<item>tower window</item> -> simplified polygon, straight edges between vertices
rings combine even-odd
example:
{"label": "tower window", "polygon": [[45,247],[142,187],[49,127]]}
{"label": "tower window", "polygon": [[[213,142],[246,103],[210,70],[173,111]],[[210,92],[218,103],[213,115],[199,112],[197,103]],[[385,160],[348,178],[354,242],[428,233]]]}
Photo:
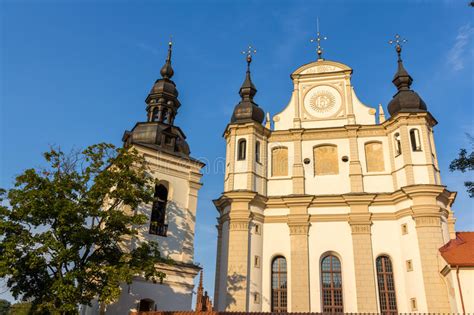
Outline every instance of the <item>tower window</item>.
{"label": "tower window", "polygon": [[256,141],[255,148],[255,161],[259,163],[260,163],[260,142],[258,141]]}
{"label": "tower window", "polygon": [[406,268],[408,272],[413,271],[413,267],[412,260],[407,260],[406,263]]}
{"label": "tower window", "polygon": [[159,117],[159,112],[158,108],[155,107],[152,112],[152,116],[151,121],[154,122],[158,121]]}
{"label": "tower window", "polygon": [[154,199],[153,203],[150,224],[149,233],[161,236],[166,236],[168,227],[165,223],[166,209],[168,193],[168,189],[164,185],[160,184],[155,186]]}
{"label": "tower window", "polygon": [[260,257],[256,255],[254,257],[254,267],[256,268],[260,268]]}
{"label": "tower window", "polygon": [[402,153],[401,142],[400,135],[397,131],[397,133],[395,133],[394,138],[395,146],[395,150],[396,156],[400,155]]}
{"label": "tower window", "polygon": [[333,145],[323,145],[314,147],[313,151],[314,157],[314,175],[333,175],[338,174],[339,170],[338,169],[338,153],[337,146]]}
{"label": "tower window", "polygon": [[410,139],[412,150],[413,151],[420,151],[422,150],[421,147],[420,137],[419,130],[417,129],[411,129],[410,132]]}
{"label": "tower window", "polygon": [[384,171],[384,164],[383,147],[381,142],[370,142],[365,144],[365,148],[366,162],[367,172],[379,172]]}
{"label": "tower window", "polygon": [[341,266],[339,259],[333,255],[327,255],[322,259],[321,264],[322,293],[323,312],[332,313],[343,313],[342,277]]}
{"label": "tower window", "polygon": [[255,292],[254,295],[254,304],[260,304],[260,294],[257,292]]}
{"label": "tower window", "polygon": [[285,147],[278,147],[272,149],[272,176],[288,176],[288,149]]}
{"label": "tower window", "polygon": [[390,258],[387,256],[379,256],[376,260],[377,280],[381,312],[383,314],[390,315],[394,315],[398,314],[397,308],[395,288],[392,266]]}
{"label": "tower window", "polygon": [[240,139],[238,142],[238,155],[237,159],[240,160],[245,160],[246,158],[246,140],[244,139]]}
{"label": "tower window", "polygon": [[287,312],[287,269],[286,260],[283,256],[279,256],[274,259],[272,263],[271,282],[271,312]]}
{"label": "tower window", "polygon": [[408,234],[408,228],[407,224],[403,224],[401,225],[402,235],[404,235]]}

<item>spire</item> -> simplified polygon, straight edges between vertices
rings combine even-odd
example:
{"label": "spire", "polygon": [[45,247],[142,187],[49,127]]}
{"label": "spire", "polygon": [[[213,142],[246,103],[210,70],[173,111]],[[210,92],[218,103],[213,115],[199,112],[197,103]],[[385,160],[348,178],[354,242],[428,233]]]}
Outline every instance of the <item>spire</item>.
{"label": "spire", "polygon": [[398,59],[397,64],[398,62],[398,68],[396,72],[392,81],[399,91],[402,90],[409,90],[413,80],[404,67],[403,62],[401,56],[402,49],[402,45],[408,41],[405,39],[401,39],[399,34],[395,34],[395,40],[390,40],[389,43],[392,44],[396,44],[395,49],[397,53]]}
{"label": "spire", "polygon": [[379,104],[378,108],[379,116],[379,123],[383,123],[385,120],[385,116],[384,111],[382,105],[383,104]]}
{"label": "spire", "polygon": [[252,60],[252,55],[256,53],[256,50],[249,45],[247,50],[242,52],[242,53],[246,55],[247,69],[245,78],[239,91],[241,97],[241,101],[239,103],[235,108],[231,119],[231,123],[247,122],[254,121],[260,124],[264,121],[264,113],[262,109],[254,102],[253,98],[256,94],[257,90],[251,79],[250,71],[250,67]]}
{"label": "spire", "polygon": [[165,63],[161,69],[160,73],[164,79],[171,79],[174,73],[174,71],[171,64],[172,48],[173,43],[171,37],[170,40],[168,44],[169,45],[168,50],[168,54]]}
{"label": "spire", "polygon": [[249,101],[253,101],[253,97],[254,97],[257,91],[257,90],[253,83],[251,79],[250,71],[250,67],[252,60],[252,54],[256,54],[256,50],[252,48],[253,47],[249,45],[247,51],[243,51],[242,54],[247,54],[246,59],[247,63],[247,67],[246,76],[239,93],[243,100]]}
{"label": "spire", "polygon": [[395,44],[395,48],[398,58],[397,62],[398,64],[397,71],[394,76],[392,82],[397,87],[398,91],[388,105],[388,110],[391,116],[395,115],[399,112],[419,112],[426,111],[427,109],[426,105],[417,93],[410,89],[413,80],[404,67],[401,55],[402,49],[402,45],[408,41],[405,39],[401,39],[400,35],[396,34],[394,40],[390,40],[388,44]]}
{"label": "spire", "polygon": [[202,271],[201,269],[199,282],[197,290],[196,303],[195,311],[202,311],[203,309],[203,269]]}
{"label": "spire", "polygon": [[322,58],[323,49],[321,46],[321,41],[323,40],[327,40],[327,38],[326,36],[322,36],[319,29],[319,18],[317,18],[317,35],[315,39],[311,39],[310,42],[314,43],[315,41],[317,44],[317,50],[316,50],[318,57],[318,61],[321,60],[321,61],[325,59]]}

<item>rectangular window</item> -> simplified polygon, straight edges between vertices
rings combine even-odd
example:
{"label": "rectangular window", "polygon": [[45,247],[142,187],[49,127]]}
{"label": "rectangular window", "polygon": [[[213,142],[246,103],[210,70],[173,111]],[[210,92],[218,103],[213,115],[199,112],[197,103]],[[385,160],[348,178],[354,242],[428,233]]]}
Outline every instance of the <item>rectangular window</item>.
{"label": "rectangular window", "polygon": [[255,292],[254,295],[254,304],[260,304],[260,294],[257,292]]}
{"label": "rectangular window", "polygon": [[285,147],[278,147],[272,149],[272,176],[288,176],[288,149]]}
{"label": "rectangular window", "polygon": [[402,224],[401,227],[402,235],[404,235],[408,234],[408,229],[407,224]]}
{"label": "rectangular window", "polygon": [[260,163],[260,142],[258,141],[256,141],[255,148],[255,159],[257,163]]}
{"label": "rectangular window", "polygon": [[256,268],[260,268],[260,257],[256,255],[255,257],[254,255],[254,267]]}
{"label": "rectangular window", "polygon": [[260,225],[259,224],[255,224],[255,234],[260,235],[261,233],[260,229]]}
{"label": "rectangular window", "polygon": [[413,269],[412,260],[407,260],[406,263],[406,267],[408,272],[413,271]]}
{"label": "rectangular window", "polygon": [[417,303],[416,298],[411,298],[410,301],[412,311],[417,311]]}

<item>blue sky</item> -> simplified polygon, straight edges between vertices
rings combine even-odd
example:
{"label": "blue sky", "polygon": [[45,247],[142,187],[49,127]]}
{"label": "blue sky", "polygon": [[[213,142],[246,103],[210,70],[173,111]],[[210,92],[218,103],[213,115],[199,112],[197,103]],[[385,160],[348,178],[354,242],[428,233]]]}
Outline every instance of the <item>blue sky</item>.
{"label": "blue sky", "polygon": [[[132,128],[135,122],[145,120],[145,99],[165,59],[168,39],[171,33],[175,42],[173,55],[174,79],[180,92],[181,107],[176,122],[187,135],[193,156],[209,163],[225,156],[225,145],[222,134],[239,99],[238,90],[244,78],[245,62],[241,52],[250,42],[258,51],[252,66],[253,80],[258,90],[255,102],[273,115],[286,107],[293,86],[288,75],[298,67],[316,59],[314,47],[309,41],[314,35],[318,15],[322,33],[329,38],[324,42],[325,58],[345,63],[354,69],[352,82],[361,101],[373,107],[381,102],[385,108],[396,90],[390,81],[396,69],[396,54],[387,42],[397,33],[408,39],[403,54],[405,66],[414,79],[413,87],[425,101],[429,110],[440,123],[434,129],[443,183],[459,193],[454,205],[458,230],[474,230],[473,205],[461,183],[473,174],[449,173],[448,166],[461,147],[470,147],[465,133],[473,133],[473,8],[469,8],[466,0],[437,1],[127,1],[0,1],[0,187],[10,188],[15,176],[26,168],[43,165],[41,153],[54,143],[64,149],[77,148],[100,142],[110,142],[120,146],[123,131]],[[205,288],[213,295],[216,241],[216,211],[212,202],[223,190],[223,169],[217,171],[206,169],[199,197],[196,231],[195,258],[205,268]],[[7,292],[0,296],[10,298]]]}

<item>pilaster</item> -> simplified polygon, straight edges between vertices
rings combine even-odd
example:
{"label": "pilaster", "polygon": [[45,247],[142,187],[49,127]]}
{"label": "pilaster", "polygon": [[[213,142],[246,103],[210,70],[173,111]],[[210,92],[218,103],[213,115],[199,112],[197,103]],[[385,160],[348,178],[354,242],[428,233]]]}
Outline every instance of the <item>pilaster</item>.
{"label": "pilaster", "polygon": [[214,301],[216,308],[218,305],[216,304],[219,300],[220,285],[221,267],[222,243],[222,223],[220,219],[219,222],[216,226],[218,234],[217,244],[216,263],[215,283],[214,290]]}
{"label": "pilaster", "polygon": [[427,311],[430,313],[447,313],[451,311],[449,303],[446,285],[440,273],[440,257],[439,248],[444,245],[443,234],[441,226],[441,217],[444,211],[440,207],[437,202],[437,197],[444,191],[444,187],[425,185],[421,187],[416,186],[408,187],[405,191],[413,201],[413,205],[411,208],[413,212],[413,218],[415,222],[420,255],[423,279],[427,304]]}
{"label": "pilaster", "polygon": [[297,194],[301,195],[305,193],[304,182],[304,170],[302,160],[302,142],[301,131],[295,131],[298,135],[294,142],[294,158],[292,174],[293,174],[292,178],[293,188],[293,194]]}
{"label": "pilaster", "polygon": [[406,124],[400,125],[400,132],[401,142],[403,161],[406,178],[406,184],[407,186],[415,184],[413,165],[412,161],[411,152],[410,138],[408,132],[408,128]]}
{"label": "pilaster", "polygon": [[371,215],[368,208],[375,196],[373,195],[362,195],[358,196],[348,196],[344,197],[346,203],[350,206],[349,223],[352,233],[353,252],[355,264],[355,272],[357,299],[357,311],[360,313],[374,313],[378,312],[377,301],[377,293],[374,270],[374,260],[372,248],[371,229],[372,222]]}
{"label": "pilaster", "polygon": [[358,146],[357,141],[357,131],[359,128],[359,126],[345,126],[348,131],[349,142],[350,152],[350,156],[349,173],[351,188],[351,192],[363,192],[364,190],[363,184],[362,169],[361,164],[359,158]]}
{"label": "pilaster", "polygon": [[248,252],[249,254],[249,233],[250,211],[250,203],[255,196],[255,193],[245,192],[230,192],[225,195],[230,199],[229,224],[228,264],[227,275],[227,287],[226,306],[225,311],[246,311],[248,307],[248,283],[247,279],[249,275],[248,269],[249,261]]}
{"label": "pilaster", "polygon": [[290,210],[288,218],[288,224],[290,232],[291,260],[291,278],[290,289],[291,299],[290,312],[306,312],[310,311],[310,297],[309,274],[309,250],[308,245],[309,217],[307,209],[313,198],[312,196],[303,196],[305,197],[287,198],[283,198]]}

